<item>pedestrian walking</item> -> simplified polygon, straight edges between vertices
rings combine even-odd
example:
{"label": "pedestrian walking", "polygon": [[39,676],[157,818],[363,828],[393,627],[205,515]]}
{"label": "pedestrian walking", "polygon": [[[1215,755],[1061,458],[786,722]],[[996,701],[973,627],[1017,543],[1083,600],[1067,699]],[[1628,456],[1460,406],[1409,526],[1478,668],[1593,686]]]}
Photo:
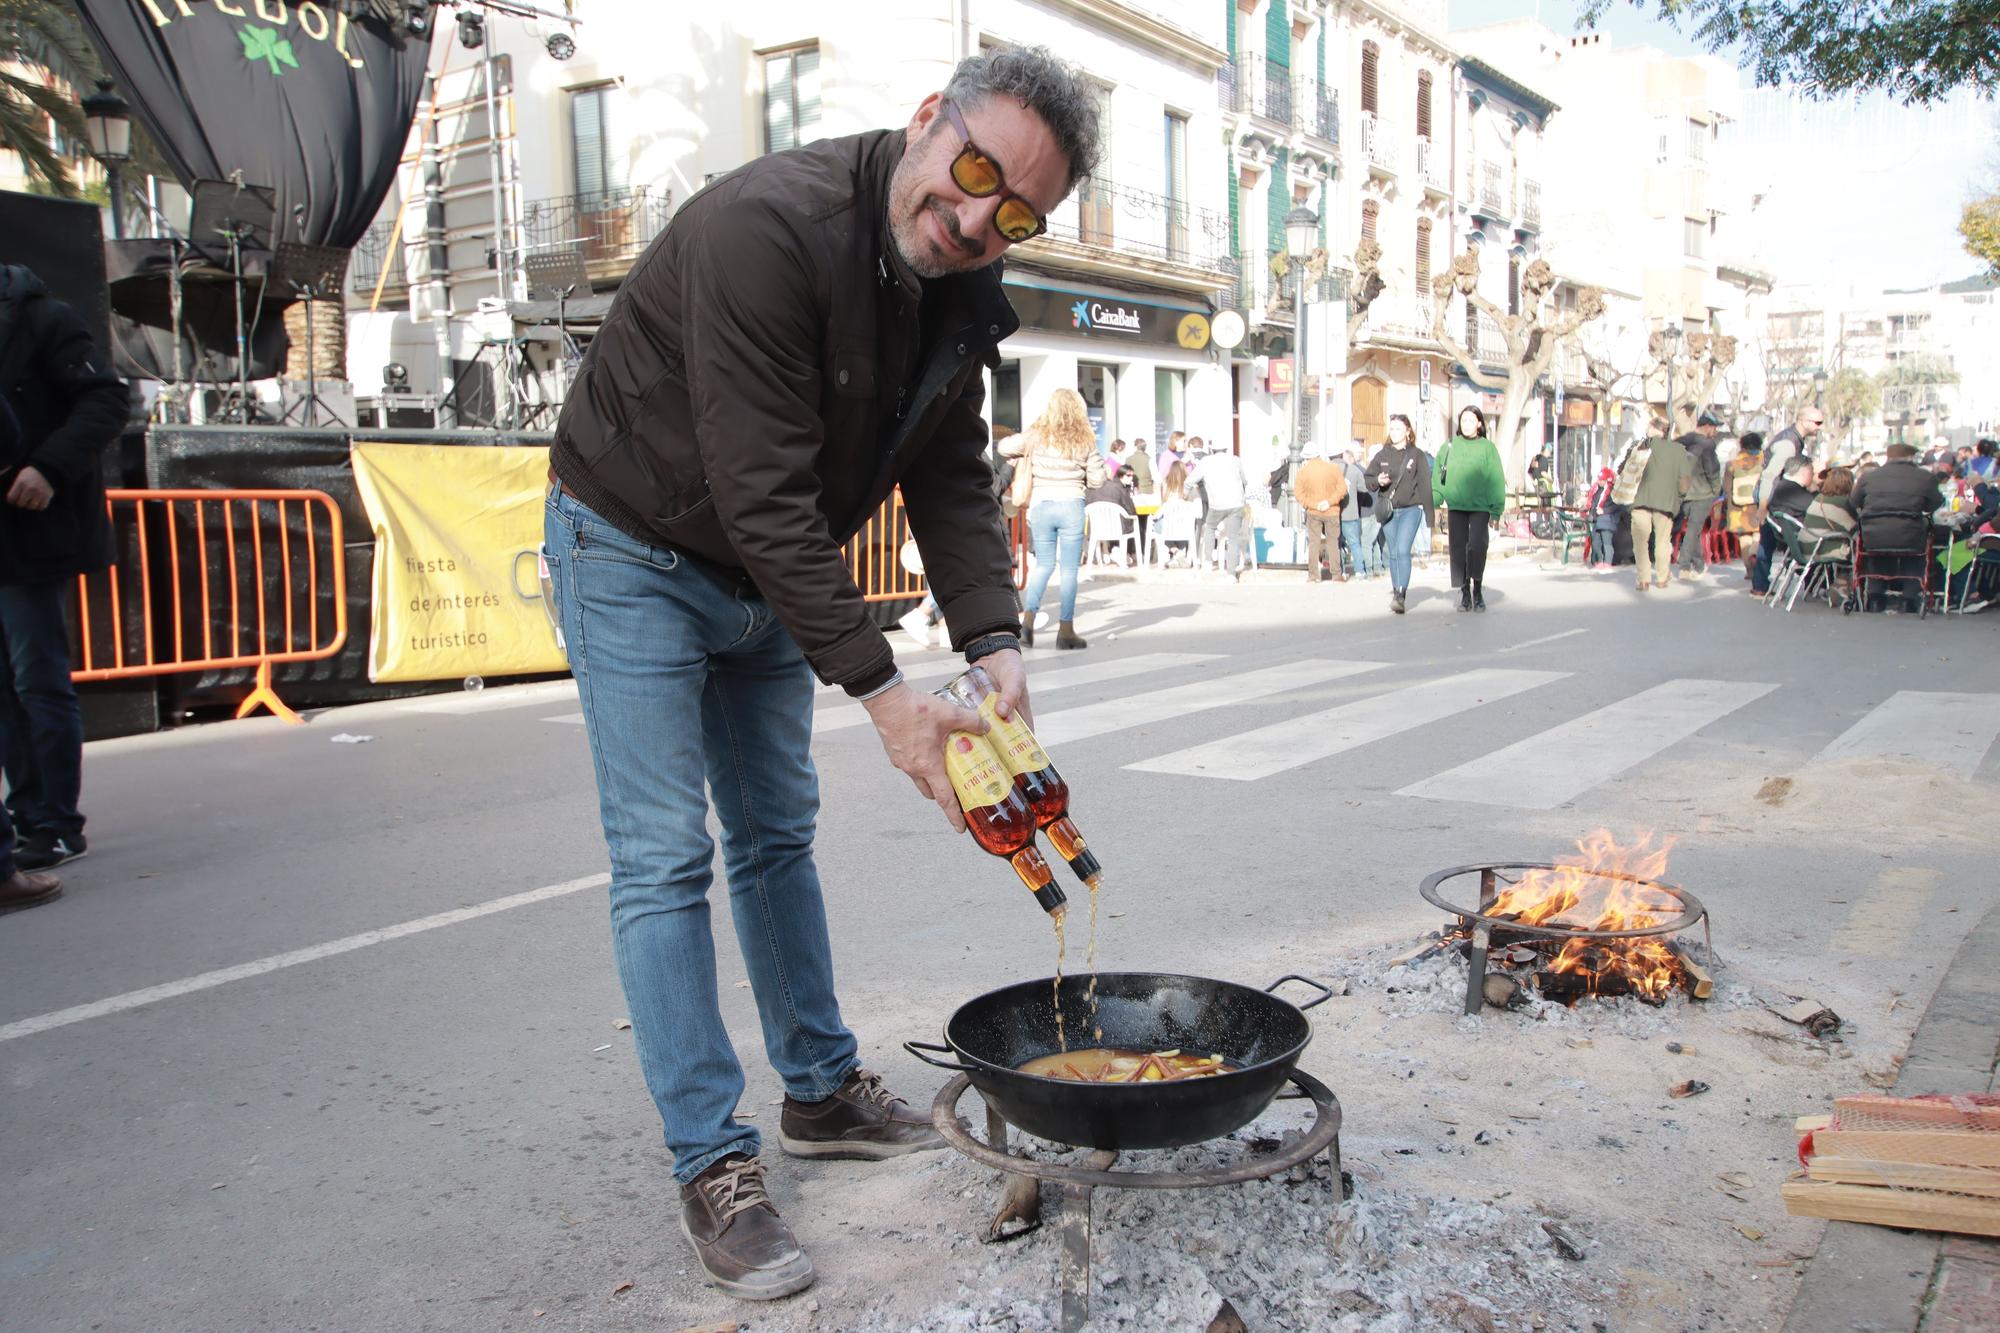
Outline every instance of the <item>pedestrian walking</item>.
{"label": "pedestrian walking", "polygon": [[985,719],[907,684],[849,571],[843,548],[898,485],[955,648],[992,674],[1010,711],[1028,706],[1012,560],[984,461],[979,376],[1019,325],[1000,284],[1000,258],[1035,235],[1098,156],[1098,93],[1044,48],[1011,48],[965,59],[902,127],[832,138],[758,158],[685,202],[621,284],[557,426],[545,520],[546,556],[590,743],[610,859],[613,948],[642,1072],[660,1115],[680,1192],[680,1223],[709,1282],[740,1298],[773,1300],[811,1284],[813,1264],[770,1201],[756,1123],[738,1117],[745,1079],[719,1008],[709,910],[711,793],[733,913],[768,1056],[784,1087],[776,1128],[785,1152],[802,1157],[879,1159],[943,1146],[927,1112],[913,1109],[864,1068],[835,993],[825,902],[813,853],[819,789],[811,755],[815,675],[861,702],[892,763],[959,829],[964,822],[942,758],[952,731],[985,732]]}
{"label": "pedestrian walking", "polygon": [[1721,497],[1722,469],[1717,450],[1720,421],[1712,413],[1704,412],[1699,415],[1696,427],[1679,438],[1690,459],[1690,487],[1681,512],[1680,543],[1674,566],[1678,577],[1696,580],[1707,573],[1707,560],[1702,539],[1710,518]]}
{"label": "pedestrian walking", "polygon": [[1192,479],[1201,493],[1205,506],[1197,541],[1196,564],[1206,570],[1215,553],[1216,536],[1222,537],[1224,567],[1240,582],[1245,561],[1244,542],[1244,511],[1247,495],[1245,475],[1240,459],[1218,442],[1201,455],[1193,470]]}
{"label": "pedestrian walking", "polygon": [[1627,512],[1626,507],[1618,504],[1613,495],[1616,484],[1616,474],[1612,468],[1606,467],[1600,470],[1598,478],[1585,497],[1584,512],[1590,523],[1591,557],[1593,571],[1601,573],[1613,571],[1618,530]]}
{"label": "pedestrian walking", "polygon": [[1024,644],[1034,644],[1034,621],[1051,577],[1060,574],[1057,648],[1080,649],[1089,646],[1074,628],[1079,571],[1084,549],[1086,493],[1106,484],[1107,477],[1084,402],[1077,390],[1057,388],[1040,418],[1008,444],[1018,455],[1032,482],[1028,512],[1035,562],[1026,590],[1021,634]]}
{"label": "pedestrian walking", "polygon": [[73,685],[65,607],[77,575],[105,569],[112,555],[103,491],[101,455],[127,422],[128,391],[94,343],[82,317],[23,266],[0,266],[0,524],[0,745],[10,792],[0,812],[0,913],[52,902],[63,891],[59,877],[42,872],[86,854],[85,819],[80,809],[83,732],[81,708]]}
{"label": "pedestrian walking", "polygon": [[1752,577],[1756,554],[1755,537],[1761,524],[1758,495],[1763,467],[1763,436],[1757,432],[1747,432],[1739,439],[1737,451],[1726,470],[1726,522],[1728,531],[1737,538],[1743,560],[1745,579]]}
{"label": "pedestrian walking", "polygon": [[[1347,482],[1342,467],[1327,456],[1323,445],[1314,444],[1310,458],[1302,464],[1294,481],[1294,497],[1300,507],[1305,526],[1307,582],[1316,583],[1325,579],[1335,582],[1345,582],[1340,555],[1341,512],[1348,498]],[[1324,563],[1328,573],[1320,574]]]}
{"label": "pedestrian walking", "polygon": [[1645,449],[1649,453],[1631,505],[1632,537],[1639,591],[1669,586],[1672,559],[1672,528],[1690,486],[1691,466],[1687,451],[1677,440],[1668,438],[1665,418],[1656,416],[1651,423],[1651,438],[1630,447],[1617,466],[1622,477],[1632,449]]}
{"label": "pedestrian walking", "polygon": [[1487,437],[1484,416],[1475,408],[1467,406],[1459,414],[1454,437],[1441,450],[1435,464],[1433,503],[1446,509],[1451,584],[1461,589],[1460,611],[1484,612],[1483,584],[1487,560],[1490,529],[1505,509],[1506,489],[1504,469],[1496,447]]}
{"label": "pedestrian walking", "polygon": [[1354,577],[1362,579],[1378,568],[1375,558],[1373,542],[1365,539],[1362,505],[1368,500],[1366,479],[1359,463],[1360,452],[1357,448],[1342,452],[1338,461],[1346,488],[1346,495],[1342,506],[1340,526],[1341,542],[1351,562]]}
{"label": "pedestrian walking", "polygon": [[1397,413],[1388,422],[1388,440],[1369,461],[1366,470],[1377,509],[1388,508],[1389,516],[1382,529],[1392,590],[1391,607],[1393,614],[1404,614],[1413,565],[1412,549],[1420,526],[1436,527],[1430,456],[1415,443],[1413,427],[1408,417]]}

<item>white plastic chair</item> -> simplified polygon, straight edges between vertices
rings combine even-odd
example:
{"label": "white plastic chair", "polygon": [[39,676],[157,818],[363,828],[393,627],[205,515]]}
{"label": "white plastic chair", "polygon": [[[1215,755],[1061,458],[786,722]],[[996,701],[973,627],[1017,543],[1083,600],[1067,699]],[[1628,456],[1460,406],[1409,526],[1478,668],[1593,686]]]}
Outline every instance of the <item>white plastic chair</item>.
{"label": "white plastic chair", "polygon": [[1121,505],[1106,501],[1087,503],[1085,513],[1088,553],[1087,564],[1106,564],[1102,551],[1104,545],[1121,546],[1134,564],[1138,558],[1138,526],[1136,517],[1127,514]]}
{"label": "white plastic chair", "polygon": [[1159,511],[1154,514],[1148,526],[1146,548],[1146,562],[1149,566],[1157,561],[1163,567],[1167,566],[1170,556],[1166,543],[1186,544],[1190,558],[1201,508],[1197,502],[1183,498],[1164,501]]}

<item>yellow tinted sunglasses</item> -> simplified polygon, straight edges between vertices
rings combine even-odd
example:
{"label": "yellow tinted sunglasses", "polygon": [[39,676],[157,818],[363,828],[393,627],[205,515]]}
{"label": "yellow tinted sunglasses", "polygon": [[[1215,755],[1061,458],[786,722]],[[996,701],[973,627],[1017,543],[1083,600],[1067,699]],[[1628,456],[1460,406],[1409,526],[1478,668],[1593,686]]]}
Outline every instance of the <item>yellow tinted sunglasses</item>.
{"label": "yellow tinted sunglasses", "polygon": [[1019,196],[1006,191],[1001,167],[974,144],[958,108],[948,99],[942,103],[948,119],[963,141],[963,147],[951,164],[951,174],[955,184],[970,197],[983,198],[1001,195],[1002,201],[994,216],[994,228],[1010,243],[1018,244],[1043,234],[1047,229],[1047,221]]}

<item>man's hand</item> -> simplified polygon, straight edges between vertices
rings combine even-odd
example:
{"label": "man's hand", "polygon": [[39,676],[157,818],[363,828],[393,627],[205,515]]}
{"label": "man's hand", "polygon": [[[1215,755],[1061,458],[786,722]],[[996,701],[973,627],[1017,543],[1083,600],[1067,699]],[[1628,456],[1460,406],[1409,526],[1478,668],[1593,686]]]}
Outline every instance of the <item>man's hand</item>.
{"label": "man's hand", "polygon": [[[965,820],[944,765],[944,748],[950,734],[958,730],[982,735],[989,729],[986,721],[976,713],[904,684],[900,684],[864,703],[891,764],[911,777],[918,790],[927,798],[935,801],[955,830],[964,832]],[[996,654],[985,660],[991,662],[1000,657],[1019,654]]]}
{"label": "man's hand", "polygon": [[38,511],[47,509],[53,498],[53,489],[43,474],[33,466],[25,466],[20,469],[5,496],[6,503],[25,510]]}
{"label": "man's hand", "polygon": [[992,679],[1001,699],[997,710],[1003,718],[1018,713],[1031,729],[1033,721],[1029,703],[1025,664],[1021,654],[1015,650],[1002,650],[983,657],[973,664],[984,669]]}

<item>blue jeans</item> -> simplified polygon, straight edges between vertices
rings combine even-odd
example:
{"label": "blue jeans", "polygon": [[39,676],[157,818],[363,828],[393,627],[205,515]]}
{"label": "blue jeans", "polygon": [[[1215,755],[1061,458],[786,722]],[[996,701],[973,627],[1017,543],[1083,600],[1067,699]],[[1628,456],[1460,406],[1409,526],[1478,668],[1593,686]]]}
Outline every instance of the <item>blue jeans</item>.
{"label": "blue jeans", "polygon": [[825,908],[812,852],[819,791],[810,753],[814,684],[801,652],[752,584],[627,536],[570,496],[557,492],[545,505],[545,538],[550,575],[590,743],[612,869],[610,900],[614,951],[645,1081],[661,1115],[676,1179],[685,1184],[726,1153],[757,1154],[762,1143],[755,1127],[733,1120],[745,1080],[719,1011],[708,897],[714,848],[705,824],[710,789],[721,828],[730,907],[758,1010],[766,1052],[790,1096],[807,1102],[828,1098],[858,1065],[857,1042],[841,1019],[835,995]]}
{"label": "blue jeans", "polygon": [[1423,526],[1424,511],[1420,507],[1412,506],[1393,511],[1387,525],[1385,537],[1391,584],[1396,590],[1407,590],[1412,576],[1412,549],[1417,533]]}
{"label": "blue jeans", "polygon": [[1353,571],[1356,576],[1362,575],[1366,570],[1364,550],[1362,543],[1362,522],[1359,518],[1351,519],[1343,518],[1340,522],[1340,539],[1342,544],[1353,563]]}
{"label": "blue jeans", "polygon": [[1776,553],[1784,545],[1782,535],[1776,525],[1767,521],[1760,529],[1758,549],[1752,573],[1752,592],[1761,595],[1768,592],[1771,571]]}
{"label": "blue jeans", "polygon": [[1024,609],[1028,614],[1039,610],[1049,579],[1060,568],[1060,621],[1073,621],[1085,532],[1085,501],[1080,498],[1073,500],[1052,500],[1031,504],[1029,516],[1036,567],[1027,584]]}
{"label": "blue jeans", "polygon": [[0,818],[0,870],[11,876],[14,823],[25,833],[77,834],[86,823],[79,809],[83,736],[81,709],[70,675],[69,635],[64,612],[72,581],[61,582],[0,587],[0,650],[5,669],[0,671],[0,754],[8,783],[7,810]]}
{"label": "blue jeans", "polygon": [[1593,563],[1609,566],[1614,563],[1618,522],[1615,516],[1608,519],[1600,518],[1593,521],[1591,533]]}
{"label": "blue jeans", "polygon": [[1362,536],[1362,555],[1365,559],[1365,570],[1371,574],[1380,574],[1384,568],[1381,543],[1382,525],[1373,517],[1365,517],[1360,520]]}

